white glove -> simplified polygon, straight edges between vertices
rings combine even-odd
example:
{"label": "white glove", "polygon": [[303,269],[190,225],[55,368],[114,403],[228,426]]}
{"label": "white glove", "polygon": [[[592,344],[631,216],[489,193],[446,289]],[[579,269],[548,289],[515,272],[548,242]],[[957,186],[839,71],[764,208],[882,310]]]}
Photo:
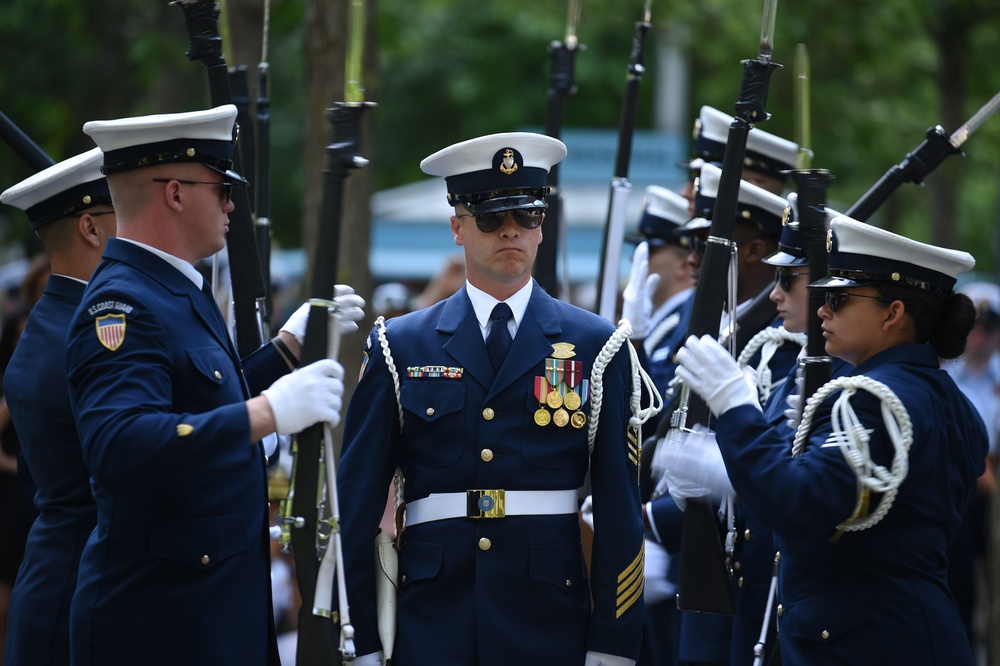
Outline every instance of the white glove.
{"label": "white glove", "polygon": [[635,660],[615,655],[592,651],[588,651],[585,660],[585,666],[634,666]]}
{"label": "white glove", "polygon": [[589,526],[592,531],[594,530],[593,506],[592,499],[592,495],[588,495],[581,506],[580,513],[581,511],[581,518],[584,523]]}
{"label": "white glove", "polygon": [[[334,288],[334,296],[333,301],[339,309],[338,325],[341,334],[347,334],[358,330],[357,322],[364,318],[363,307],[365,303],[364,299],[355,293],[350,286],[337,284]],[[304,341],[308,317],[311,306],[308,300],[296,310],[279,330],[284,331],[292,335],[301,346]]]}
{"label": "white glove", "polygon": [[277,435],[297,433],[314,424],[323,422],[335,427],[339,424],[344,386],[342,379],[344,372],[340,363],[331,359],[323,359],[283,376],[262,392],[273,412]]}
{"label": "white glove", "polygon": [[632,339],[642,339],[649,333],[653,308],[652,295],[658,287],[660,280],[660,275],[655,273],[649,276],[648,256],[649,252],[647,241],[638,244],[633,255],[630,278],[623,292],[623,302],[622,317],[630,322],[632,329]]}
{"label": "white glove", "polygon": [[805,379],[801,367],[796,371],[795,385],[795,389],[787,395],[786,400],[788,407],[784,412],[786,420],[786,425],[796,432],[801,419],[803,402],[802,397]]}
{"label": "white glove", "polygon": [[709,496],[718,497],[728,494],[734,494],[718,444],[712,432],[702,428],[692,431],[673,430],[657,444],[657,450],[664,447],[666,455],[666,468],[665,477],[669,486],[670,495],[682,510],[686,507],[686,499]]}
{"label": "white glove", "polygon": [[756,387],[750,370],[744,371],[726,349],[721,346],[713,337],[706,335],[699,339],[691,335],[677,354],[679,365],[675,372],[691,389],[705,400],[712,412],[718,416],[736,407],[744,405],[752,405],[761,411]]}
{"label": "white glove", "polygon": [[355,657],[352,663],[355,666],[384,666],[384,661],[383,654],[380,650],[379,652],[362,655]]}

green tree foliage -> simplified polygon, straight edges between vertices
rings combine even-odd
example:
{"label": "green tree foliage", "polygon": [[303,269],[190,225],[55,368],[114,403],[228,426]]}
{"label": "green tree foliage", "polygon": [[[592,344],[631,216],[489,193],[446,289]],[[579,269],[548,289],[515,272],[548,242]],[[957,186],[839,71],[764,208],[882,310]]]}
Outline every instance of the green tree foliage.
{"label": "green tree foliage", "polygon": [[[768,109],[774,116],[760,128],[793,138],[792,89],[795,44],[806,43],[810,52],[814,167],[829,169],[836,177],[828,196],[833,206],[843,211],[922,140],[927,129],[940,123],[950,133],[1000,89],[994,51],[1000,40],[1000,4],[989,0],[937,0],[920,4],[904,0],[812,0],[807,3],[779,3],[773,60],[785,66],[773,75]],[[377,101],[372,167],[379,190],[419,179],[419,159],[450,143],[489,132],[544,126],[549,71],[548,44],[565,37],[566,0],[374,0],[377,19],[377,68],[368,82],[369,98]],[[188,41],[181,11],[164,1],[122,0],[82,3],[72,0],[5,0],[0,17],[0,108],[57,160],[91,146],[78,128],[88,119],[201,108],[208,102],[203,68],[183,57]],[[951,158],[919,188],[905,184],[873,221],[923,240],[955,238],[952,244],[974,250],[982,268],[992,270],[998,212],[997,183],[1000,178],[1000,117],[991,118],[965,145],[965,158]],[[649,128],[653,121],[654,48],[679,26],[690,58],[690,119],[703,103],[732,111],[741,78],[740,59],[756,57],[762,2],[703,0],[687,3],[654,2],[638,116],[638,127]],[[306,0],[271,0],[272,217],[278,239],[288,245],[298,243],[302,213],[302,143],[329,139],[303,137],[302,47]],[[565,100],[564,127],[617,128],[634,23],[642,16],[643,0],[612,2],[583,1],[578,37],[587,47],[576,60],[577,93]],[[231,13],[250,12],[228,38],[259,48],[261,0],[229,0]],[[6,187],[29,174],[13,153],[0,146],[0,186]],[[329,91],[331,104],[340,91]]]}

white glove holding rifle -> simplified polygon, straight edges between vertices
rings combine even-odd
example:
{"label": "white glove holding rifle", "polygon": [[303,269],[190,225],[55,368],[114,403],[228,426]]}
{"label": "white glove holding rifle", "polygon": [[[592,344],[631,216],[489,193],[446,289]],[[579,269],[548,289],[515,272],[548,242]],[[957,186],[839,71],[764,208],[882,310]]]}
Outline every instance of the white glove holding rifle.
{"label": "white glove holding rifle", "polygon": [[332,359],[322,359],[281,377],[262,393],[271,407],[275,424],[275,431],[278,435],[297,433],[317,423],[329,423],[332,428],[339,424],[344,386],[342,379],[344,374],[343,365]]}
{"label": "white glove holding rifle", "polygon": [[650,330],[653,307],[652,296],[660,282],[660,275],[655,273],[649,276],[649,247],[647,242],[643,241],[637,245],[633,255],[630,278],[623,292],[623,300],[622,317],[630,322],[632,329],[631,339],[644,339]]}
{"label": "white glove holding rifle", "polygon": [[705,400],[712,412],[718,416],[738,406],[751,405],[761,412],[757,390],[750,369],[744,371],[726,349],[711,336],[706,335],[701,338],[690,336],[678,352],[677,356],[679,364],[675,374],[685,382],[689,388]]}
{"label": "white glove holding rifle", "polygon": [[[351,333],[359,329],[356,322],[364,319],[364,312],[365,300],[354,292],[353,288],[347,285],[337,284],[334,288],[334,298],[332,299],[339,311],[340,317],[337,318],[340,335]],[[299,344],[303,344],[309,312],[311,307],[308,301],[300,306],[288,319],[280,330],[291,334]]]}
{"label": "white glove holding rifle", "polygon": [[657,455],[663,447],[665,467],[664,477],[668,485],[668,492],[680,509],[685,510],[687,498],[707,497],[715,498],[735,494],[714,434],[699,424],[691,431],[672,431],[657,443]]}

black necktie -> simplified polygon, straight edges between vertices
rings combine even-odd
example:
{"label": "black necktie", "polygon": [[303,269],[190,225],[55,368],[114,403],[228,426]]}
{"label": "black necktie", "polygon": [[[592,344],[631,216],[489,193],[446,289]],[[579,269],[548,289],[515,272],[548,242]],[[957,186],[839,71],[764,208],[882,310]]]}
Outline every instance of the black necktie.
{"label": "black necktie", "polygon": [[498,372],[511,345],[512,339],[507,324],[512,315],[512,311],[506,303],[501,302],[496,305],[491,314],[490,330],[486,340],[487,349],[495,372]]}

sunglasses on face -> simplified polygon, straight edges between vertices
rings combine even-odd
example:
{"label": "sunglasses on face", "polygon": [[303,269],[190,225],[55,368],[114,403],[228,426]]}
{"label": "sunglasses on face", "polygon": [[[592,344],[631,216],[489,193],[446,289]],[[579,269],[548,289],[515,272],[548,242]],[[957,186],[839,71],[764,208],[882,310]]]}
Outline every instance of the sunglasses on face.
{"label": "sunglasses on face", "polygon": [[791,291],[792,285],[792,277],[805,276],[809,274],[808,272],[794,272],[785,267],[776,268],[775,280],[782,290],[787,293]]}
{"label": "sunglasses on face", "polygon": [[541,223],[545,212],[541,209],[520,209],[474,214],[468,213],[458,214],[454,217],[474,217],[479,230],[485,233],[491,233],[497,231],[504,223],[509,212],[513,216],[517,224],[526,229],[536,229]]}
{"label": "sunglasses on face", "polygon": [[885,303],[891,303],[893,299],[882,297],[866,295],[837,290],[827,290],[825,293],[825,301],[832,312],[836,313],[845,299],[849,297],[853,297],[866,298],[879,301]]}
{"label": "sunglasses on face", "polygon": [[177,179],[155,178],[151,181],[156,182],[165,183],[173,181],[186,185],[215,185],[221,187],[220,197],[227,205],[231,200],[233,183],[228,181],[196,181]]}

